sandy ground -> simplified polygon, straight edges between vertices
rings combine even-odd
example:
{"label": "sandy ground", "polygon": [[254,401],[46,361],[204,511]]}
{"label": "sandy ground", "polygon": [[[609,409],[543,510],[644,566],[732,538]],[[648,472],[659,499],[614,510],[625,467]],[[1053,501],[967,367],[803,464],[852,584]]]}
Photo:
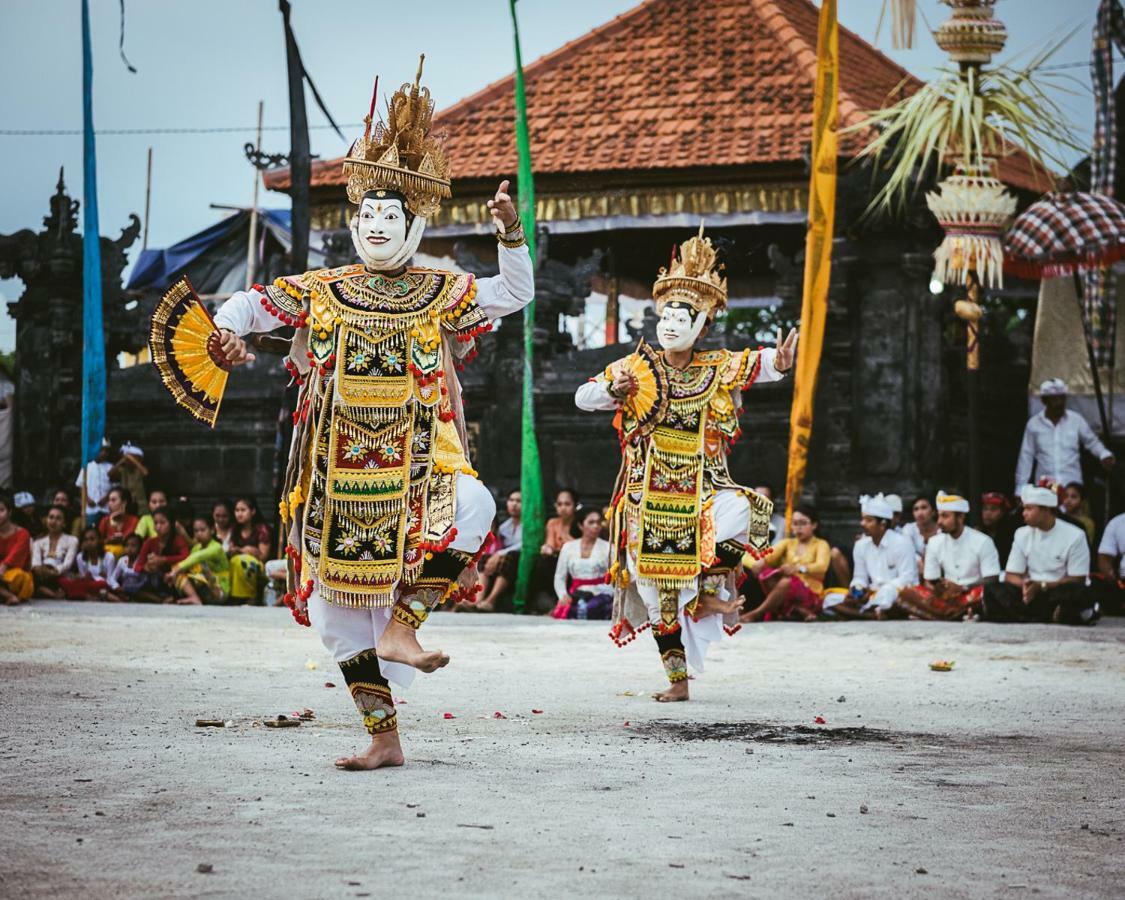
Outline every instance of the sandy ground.
{"label": "sandy ground", "polygon": [[[451,652],[451,667],[418,680],[399,709],[408,766],[374,773],[340,773],[330,766],[335,756],[365,743],[354,709],[315,634],[292,624],[285,610],[146,607],[39,602],[0,611],[3,736],[0,740],[0,897],[541,897],[568,896],[1123,897],[1125,622],[1111,619],[1094,628],[881,623],[758,626],[723,644],[692,684],[693,702],[662,707],[645,696],[663,680],[649,637],[617,651],[606,638],[604,624],[442,613],[425,626],[425,642]],[[290,729],[264,729],[259,720],[309,707],[316,719]],[[929,661],[955,658],[953,673],[933,673]],[[196,728],[198,717],[222,718],[229,728]]]}

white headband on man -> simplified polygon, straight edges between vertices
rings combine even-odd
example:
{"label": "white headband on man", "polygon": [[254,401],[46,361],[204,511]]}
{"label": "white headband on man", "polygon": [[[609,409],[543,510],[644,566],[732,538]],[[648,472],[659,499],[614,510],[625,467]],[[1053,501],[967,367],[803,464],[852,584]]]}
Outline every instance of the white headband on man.
{"label": "white headband on man", "polygon": [[861,510],[861,514],[865,516],[871,516],[887,520],[891,520],[893,516],[893,510],[887,498],[881,493],[874,496],[862,495],[859,499]]}
{"label": "white headband on man", "polygon": [[1053,396],[1066,396],[1068,392],[1067,384],[1061,379],[1057,378],[1053,378],[1044,381],[1040,386],[1039,393],[1040,397]]}
{"label": "white headband on man", "polygon": [[1053,509],[1058,509],[1059,502],[1057,493],[1051,488],[1028,484],[1021,487],[1020,498],[1023,504],[1041,506]]}
{"label": "white headband on man", "polygon": [[939,512],[946,511],[950,512],[969,513],[970,507],[968,500],[960,495],[951,494],[947,494],[943,491],[939,490],[936,499],[936,507]]}

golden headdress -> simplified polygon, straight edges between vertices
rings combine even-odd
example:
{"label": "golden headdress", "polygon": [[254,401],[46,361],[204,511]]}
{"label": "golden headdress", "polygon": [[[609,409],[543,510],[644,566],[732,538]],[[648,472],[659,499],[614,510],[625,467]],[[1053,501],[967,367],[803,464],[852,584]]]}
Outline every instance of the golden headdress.
{"label": "golden headdress", "polygon": [[683,243],[673,255],[669,268],[661,268],[653,287],[653,296],[658,314],[662,312],[665,305],[670,302],[683,302],[700,312],[705,312],[710,320],[719,312],[725,310],[727,302],[727,281],[721,274],[723,266],[717,263],[717,252],[710,239],[703,236],[703,224],[701,223],[698,235]]}
{"label": "golden headdress", "polygon": [[343,171],[347,178],[347,194],[350,201],[359,204],[368,190],[393,190],[403,194],[412,213],[427,218],[437,211],[442,200],[451,197],[448,161],[440,144],[429,136],[434,106],[428,88],[420,86],[424,55],[422,55],[414,84],[403,84],[394,94],[388,104],[386,121],[376,123],[373,131],[374,98],[364,134],[351,147],[343,164]]}

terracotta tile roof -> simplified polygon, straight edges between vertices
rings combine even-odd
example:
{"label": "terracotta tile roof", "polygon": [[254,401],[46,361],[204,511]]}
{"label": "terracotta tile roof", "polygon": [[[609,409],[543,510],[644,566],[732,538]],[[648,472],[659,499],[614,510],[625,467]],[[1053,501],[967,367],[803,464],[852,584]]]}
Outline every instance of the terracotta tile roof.
{"label": "terracotta tile roof", "polygon": [[[707,167],[799,164],[807,152],[813,101],[818,10],[809,0],[646,0],[638,6],[529,65],[525,69],[533,163],[537,174],[577,174]],[[445,130],[454,179],[496,179],[515,172],[513,77],[509,75],[436,115],[435,128]],[[860,122],[864,110],[882,107],[897,87],[915,91],[922,82],[852,32],[840,28],[840,128]],[[1002,162],[1001,177],[1018,187],[1036,189],[1030,166],[1024,157]],[[313,186],[343,185],[339,159],[313,164]],[[852,156],[863,142],[861,133],[841,136],[841,155]],[[288,170],[267,173],[266,186],[283,190],[288,187]]]}

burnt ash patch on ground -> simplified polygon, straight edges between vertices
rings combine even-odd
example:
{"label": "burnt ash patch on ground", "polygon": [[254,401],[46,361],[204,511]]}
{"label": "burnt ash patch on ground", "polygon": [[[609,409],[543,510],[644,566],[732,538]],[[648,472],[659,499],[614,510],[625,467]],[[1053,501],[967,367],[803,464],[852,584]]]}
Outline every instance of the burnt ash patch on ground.
{"label": "burnt ash patch on ground", "polygon": [[861,726],[833,728],[822,726],[792,725],[750,722],[682,722],[666,720],[656,720],[633,725],[633,732],[638,737],[668,741],[740,741],[753,743],[805,745],[876,744],[898,744],[925,736],[905,734]]}

